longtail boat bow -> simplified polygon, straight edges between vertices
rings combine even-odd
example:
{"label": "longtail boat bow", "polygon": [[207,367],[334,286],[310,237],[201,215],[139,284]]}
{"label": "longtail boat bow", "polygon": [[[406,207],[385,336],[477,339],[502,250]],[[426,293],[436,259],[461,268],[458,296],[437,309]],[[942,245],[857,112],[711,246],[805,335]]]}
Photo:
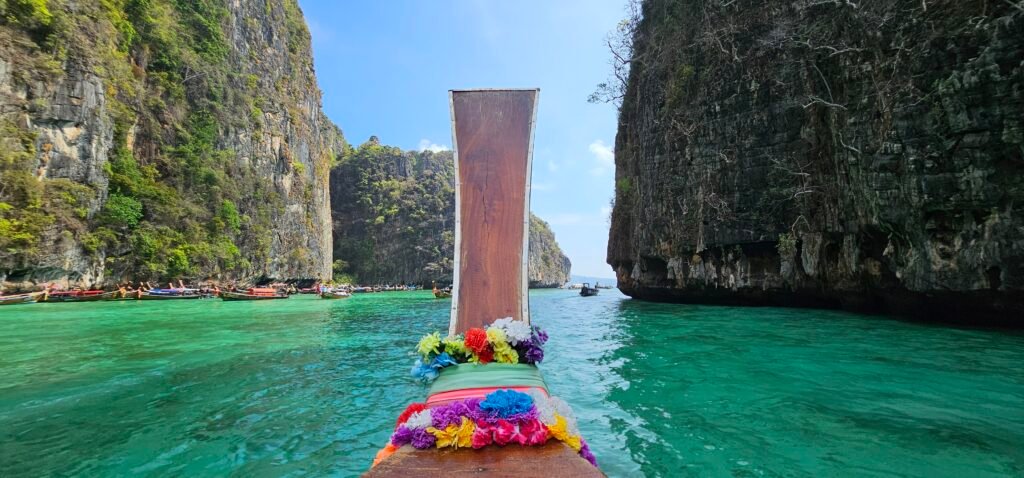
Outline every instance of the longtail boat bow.
{"label": "longtail boat bow", "polygon": [[417,346],[421,358],[413,372],[431,381],[426,403],[410,405],[400,417],[388,445],[381,451],[365,477],[462,476],[489,473],[504,476],[545,476],[584,477],[601,476],[566,402],[551,396],[536,364],[542,360],[546,334],[530,324],[527,274],[532,146],[539,89],[482,89],[450,91],[450,99],[456,171],[456,226],[453,295],[448,336],[428,335]]}

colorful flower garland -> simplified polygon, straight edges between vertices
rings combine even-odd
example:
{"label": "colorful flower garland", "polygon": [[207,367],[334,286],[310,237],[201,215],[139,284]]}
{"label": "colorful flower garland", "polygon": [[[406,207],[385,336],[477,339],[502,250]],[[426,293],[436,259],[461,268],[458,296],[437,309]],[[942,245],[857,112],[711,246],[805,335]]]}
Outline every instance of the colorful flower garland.
{"label": "colorful flower garland", "polygon": [[471,328],[463,335],[450,336],[442,339],[439,332],[426,335],[418,343],[416,352],[420,355],[411,371],[413,376],[428,382],[437,378],[442,368],[463,363],[475,363],[486,364],[492,362],[512,364],[539,364],[544,358],[543,346],[549,336],[539,328],[514,319],[510,317],[497,320],[485,328]]}
{"label": "colorful flower garland", "polygon": [[388,445],[377,454],[374,465],[385,459],[404,445],[410,445],[418,449],[453,447],[478,449],[492,444],[500,446],[515,444],[526,446],[544,445],[550,439],[562,441],[590,463],[597,467],[596,460],[585,441],[580,436],[576,421],[568,404],[556,397],[549,397],[538,389],[532,389],[525,393],[509,390],[498,390],[486,395],[484,399],[473,398],[454,402],[432,408],[420,403],[411,404],[399,417]]}
{"label": "colorful flower garland", "polygon": [[[553,439],[564,443],[596,467],[596,459],[580,435],[575,418],[569,405],[558,397],[549,397],[542,389],[530,388],[526,393],[507,389],[496,390],[481,398],[469,398],[450,402],[430,408],[424,403],[413,403],[404,410],[397,420],[395,430],[385,448],[379,451],[373,463],[377,464],[407,444],[419,449],[452,447],[478,449],[490,445],[518,444],[524,446],[542,445]],[[427,382],[434,381],[445,367],[468,363],[539,364],[544,358],[543,347],[549,336],[539,328],[510,318],[496,320],[485,328],[470,328],[465,334],[441,338],[439,331],[426,335],[418,342],[416,351],[419,356],[411,371],[413,376]]]}

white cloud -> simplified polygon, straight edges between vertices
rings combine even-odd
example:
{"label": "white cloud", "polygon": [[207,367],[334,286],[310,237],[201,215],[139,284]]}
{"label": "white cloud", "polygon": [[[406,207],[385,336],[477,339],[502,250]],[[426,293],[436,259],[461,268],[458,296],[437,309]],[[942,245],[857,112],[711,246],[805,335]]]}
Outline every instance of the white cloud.
{"label": "white cloud", "polygon": [[582,214],[568,213],[551,214],[544,217],[545,221],[554,226],[571,225],[577,225],[583,223],[586,219]]}
{"label": "white cloud", "polygon": [[550,160],[548,161],[547,162],[547,169],[551,172],[557,172],[559,169],[559,165],[555,162],[551,160]]}
{"label": "white cloud", "polygon": [[605,172],[614,167],[614,150],[612,146],[607,145],[606,146],[602,140],[596,140],[589,145],[589,150],[594,156],[596,160],[596,166],[590,170],[591,174],[596,175],[603,175]]}
{"label": "white cloud", "polygon": [[537,191],[551,191],[556,189],[554,184],[546,182],[539,182],[531,184],[531,189]]}
{"label": "white cloud", "polygon": [[428,150],[435,153],[443,151],[447,151],[451,149],[451,148],[445,145],[440,145],[433,143],[428,139],[422,139],[419,144],[418,150],[422,152]]}
{"label": "white cloud", "polygon": [[612,209],[610,206],[605,206],[601,208],[600,209],[600,214],[602,217],[606,217],[611,213]]}

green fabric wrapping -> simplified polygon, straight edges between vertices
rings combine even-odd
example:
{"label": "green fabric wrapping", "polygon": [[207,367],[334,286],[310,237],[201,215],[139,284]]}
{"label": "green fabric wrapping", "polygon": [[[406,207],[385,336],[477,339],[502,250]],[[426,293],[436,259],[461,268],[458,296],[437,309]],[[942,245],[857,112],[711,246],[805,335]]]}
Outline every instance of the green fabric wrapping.
{"label": "green fabric wrapping", "polygon": [[473,363],[466,363],[443,368],[440,372],[439,376],[430,386],[428,395],[462,389],[489,387],[509,387],[513,386],[536,387],[547,391],[546,385],[539,370],[535,365],[527,364],[514,364],[492,363],[481,365]]}

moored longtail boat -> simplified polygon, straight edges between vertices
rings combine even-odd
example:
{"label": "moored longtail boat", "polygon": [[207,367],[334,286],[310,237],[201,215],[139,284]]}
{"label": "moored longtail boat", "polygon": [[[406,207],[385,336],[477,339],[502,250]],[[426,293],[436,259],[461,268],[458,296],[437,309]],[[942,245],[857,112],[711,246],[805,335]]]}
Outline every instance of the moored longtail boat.
{"label": "moored longtail boat", "polygon": [[548,336],[530,323],[527,282],[529,191],[533,128],[538,90],[463,90],[451,92],[457,180],[456,199],[455,275],[448,337],[436,332],[424,337],[416,348],[420,358],[412,371],[415,375],[431,382],[425,402],[410,404],[400,416],[390,439],[364,477],[466,476],[484,473],[497,476],[602,476],[567,404],[549,394],[537,364],[543,359],[543,345]]}
{"label": "moored longtail boat", "polygon": [[325,291],[320,293],[320,297],[323,299],[342,299],[347,298],[351,296],[347,291]]}
{"label": "moored longtail boat", "polygon": [[173,300],[196,299],[204,298],[205,296],[198,293],[198,290],[192,289],[151,289],[141,293],[138,298],[142,300]]}
{"label": "moored longtail boat", "polygon": [[20,294],[4,296],[0,296],[0,305],[11,305],[29,303],[34,302],[44,294],[41,292],[34,293]]}
{"label": "moored longtail boat", "polygon": [[51,291],[45,292],[36,300],[40,302],[56,303],[65,302],[82,302],[106,300],[115,297],[118,291],[105,292],[101,290],[74,290],[72,291]]}
{"label": "moored longtail boat", "polygon": [[244,292],[221,291],[220,296],[222,300],[229,301],[252,300],[262,300],[285,299],[289,298],[289,295],[278,292],[278,290],[273,288],[251,288]]}

